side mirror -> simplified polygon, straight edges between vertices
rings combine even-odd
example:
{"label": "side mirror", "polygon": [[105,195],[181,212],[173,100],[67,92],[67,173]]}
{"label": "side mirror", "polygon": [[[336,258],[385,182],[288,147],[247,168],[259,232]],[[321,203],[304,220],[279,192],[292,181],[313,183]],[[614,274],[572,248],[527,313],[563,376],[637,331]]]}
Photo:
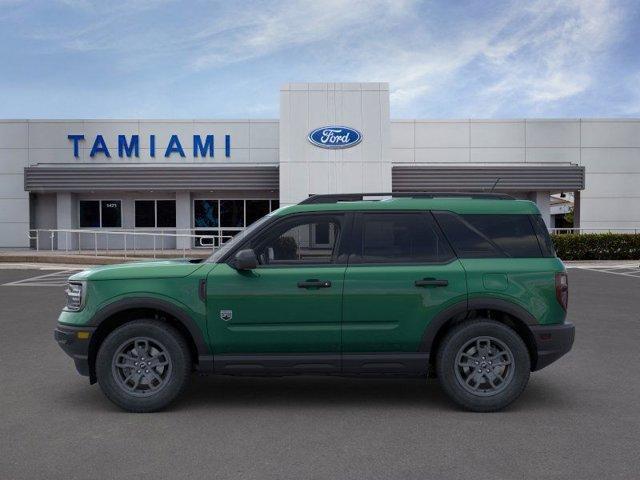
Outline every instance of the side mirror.
{"label": "side mirror", "polygon": [[252,270],[258,267],[258,260],[256,255],[253,249],[245,249],[237,252],[234,259],[234,267],[238,270]]}

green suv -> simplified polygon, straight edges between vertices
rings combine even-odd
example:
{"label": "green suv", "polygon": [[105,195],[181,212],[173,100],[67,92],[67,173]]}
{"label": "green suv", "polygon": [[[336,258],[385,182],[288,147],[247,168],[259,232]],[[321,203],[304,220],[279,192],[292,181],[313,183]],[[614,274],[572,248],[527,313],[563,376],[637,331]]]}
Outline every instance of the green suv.
{"label": "green suv", "polygon": [[68,280],[67,303],[59,318],[54,338],[74,360],[78,372],[99,384],[105,395],[117,405],[132,412],[148,412],[164,408],[184,390],[193,371],[225,375],[249,375],[436,376],[446,394],[461,407],[475,411],[495,411],[509,405],[523,392],[531,372],[543,368],[570,350],[574,337],[574,326],[566,321],[568,286],[564,264],[556,257],[547,230],[534,203],[496,194],[412,193],[384,194],[315,195],[296,205],[284,207],[255,222],[204,260],[172,260],[105,266],[77,273]]}

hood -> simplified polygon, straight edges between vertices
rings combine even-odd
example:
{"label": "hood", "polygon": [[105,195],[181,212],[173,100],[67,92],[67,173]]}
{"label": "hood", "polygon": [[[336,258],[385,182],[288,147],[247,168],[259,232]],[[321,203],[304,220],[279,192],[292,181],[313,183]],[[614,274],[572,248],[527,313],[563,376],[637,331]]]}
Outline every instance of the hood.
{"label": "hood", "polygon": [[81,281],[140,279],[178,278],[185,277],[196,271],[205,264],[201,261],[191,261],[187,259],[137,262],[101,266],[80,272],[70,277],[71,281]]}

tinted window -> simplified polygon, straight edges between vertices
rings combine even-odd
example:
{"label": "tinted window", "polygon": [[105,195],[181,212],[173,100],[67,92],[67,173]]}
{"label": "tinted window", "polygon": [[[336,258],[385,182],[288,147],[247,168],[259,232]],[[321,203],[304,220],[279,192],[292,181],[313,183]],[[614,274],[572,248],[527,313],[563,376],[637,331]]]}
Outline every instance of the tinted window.
{"label": "tinted window", "polygon": [[531,215],[531,219],[538,238],[539,244],[545,257],[553,257],[556,255],[555,250],[546,225],[544,221],[540,215]]}
{"label": "tinted window", "polygon": [[430,214],[423,212],[414,213],[366,213],[359,215],[360,244],[356,250],[356,261],[363,263],[422,263],[443,262],[453,257],[453,253],[438,229]]}
{"label": "tinted window", "polygon": [[102,200],[101,203],[102,225],[103,228],[117,228],[121,227],[121,202],[118,200]]}
{"label": "tinted window", "polygon": [[[261,265],[281,264],[285,265],[306,264],[320,264],[331,263],[335,255],[341,228],[340,218],[334,216],[318,215],[313,217],[305,216],[283,222],[268,230],[265,234],[253,241],[251,247],[255,250]],[[318,236],[322,242],[318,243]]]}
{"label": "tinted window", "polygon": [[170,227],[176,227],[176,202],[173,200],[157,200],[157,227],[165,228]]}
{"label": "tinted window", "polygon": [[100,201],[79,201],[80,221],[80,228],[100,228]]}
{"label": "tinted window", "polygon": [[219,227],[218,210],[218,200],[194,200],[194,226],[206,228],[209,227]]}
{"label": "tinted window", "polygon": [[528,215],[510,214],[498,215],[484,214],[458,215],[448,212],[436,212],[436,217],[459,257],[464,258],[493,258],[497,257],[534,258],[542,256],[539,244],[531,221]]}
{"label": "tinted window", "polygon": [[270,200],[246,200],[246,222],[247,226],[251,224],[257,220],[268,214],[270,210]]}
{"label": "tinted window", "polygon": [[244,227],[244,200],[220,200],[220,227]]}
{"label": "tinted window", "polygon": [[148,201],[147,200],[143,201],[135,201],[135,227],[140,228],[155,227],[155,202],[152,200]]}

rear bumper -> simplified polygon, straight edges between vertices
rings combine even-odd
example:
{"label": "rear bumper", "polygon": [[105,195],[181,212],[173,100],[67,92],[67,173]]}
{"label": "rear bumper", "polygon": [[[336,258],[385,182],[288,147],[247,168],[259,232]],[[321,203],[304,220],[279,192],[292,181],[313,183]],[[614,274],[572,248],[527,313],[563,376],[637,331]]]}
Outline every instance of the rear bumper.
{"label": "rear bumper", "polygon": [[[65,353],[66,353],[74,360],[75,366],[79,374],[86,376],[90,375],[89,363],[88,359],[89,345],[96,327],[76,327],[59,324],[54,331],[54,338]],[[82,332],[80,336],[78,334]]]}
{"label": "rear bumper", "polygon": [[572,323],[568,322],[560,325],[542,325],[532,326],[531,330],[534,336],[537,352],[537,361],[532,371],[540,370],[557,360],[571,350],[574,341],[575,333],[575,328]]}

